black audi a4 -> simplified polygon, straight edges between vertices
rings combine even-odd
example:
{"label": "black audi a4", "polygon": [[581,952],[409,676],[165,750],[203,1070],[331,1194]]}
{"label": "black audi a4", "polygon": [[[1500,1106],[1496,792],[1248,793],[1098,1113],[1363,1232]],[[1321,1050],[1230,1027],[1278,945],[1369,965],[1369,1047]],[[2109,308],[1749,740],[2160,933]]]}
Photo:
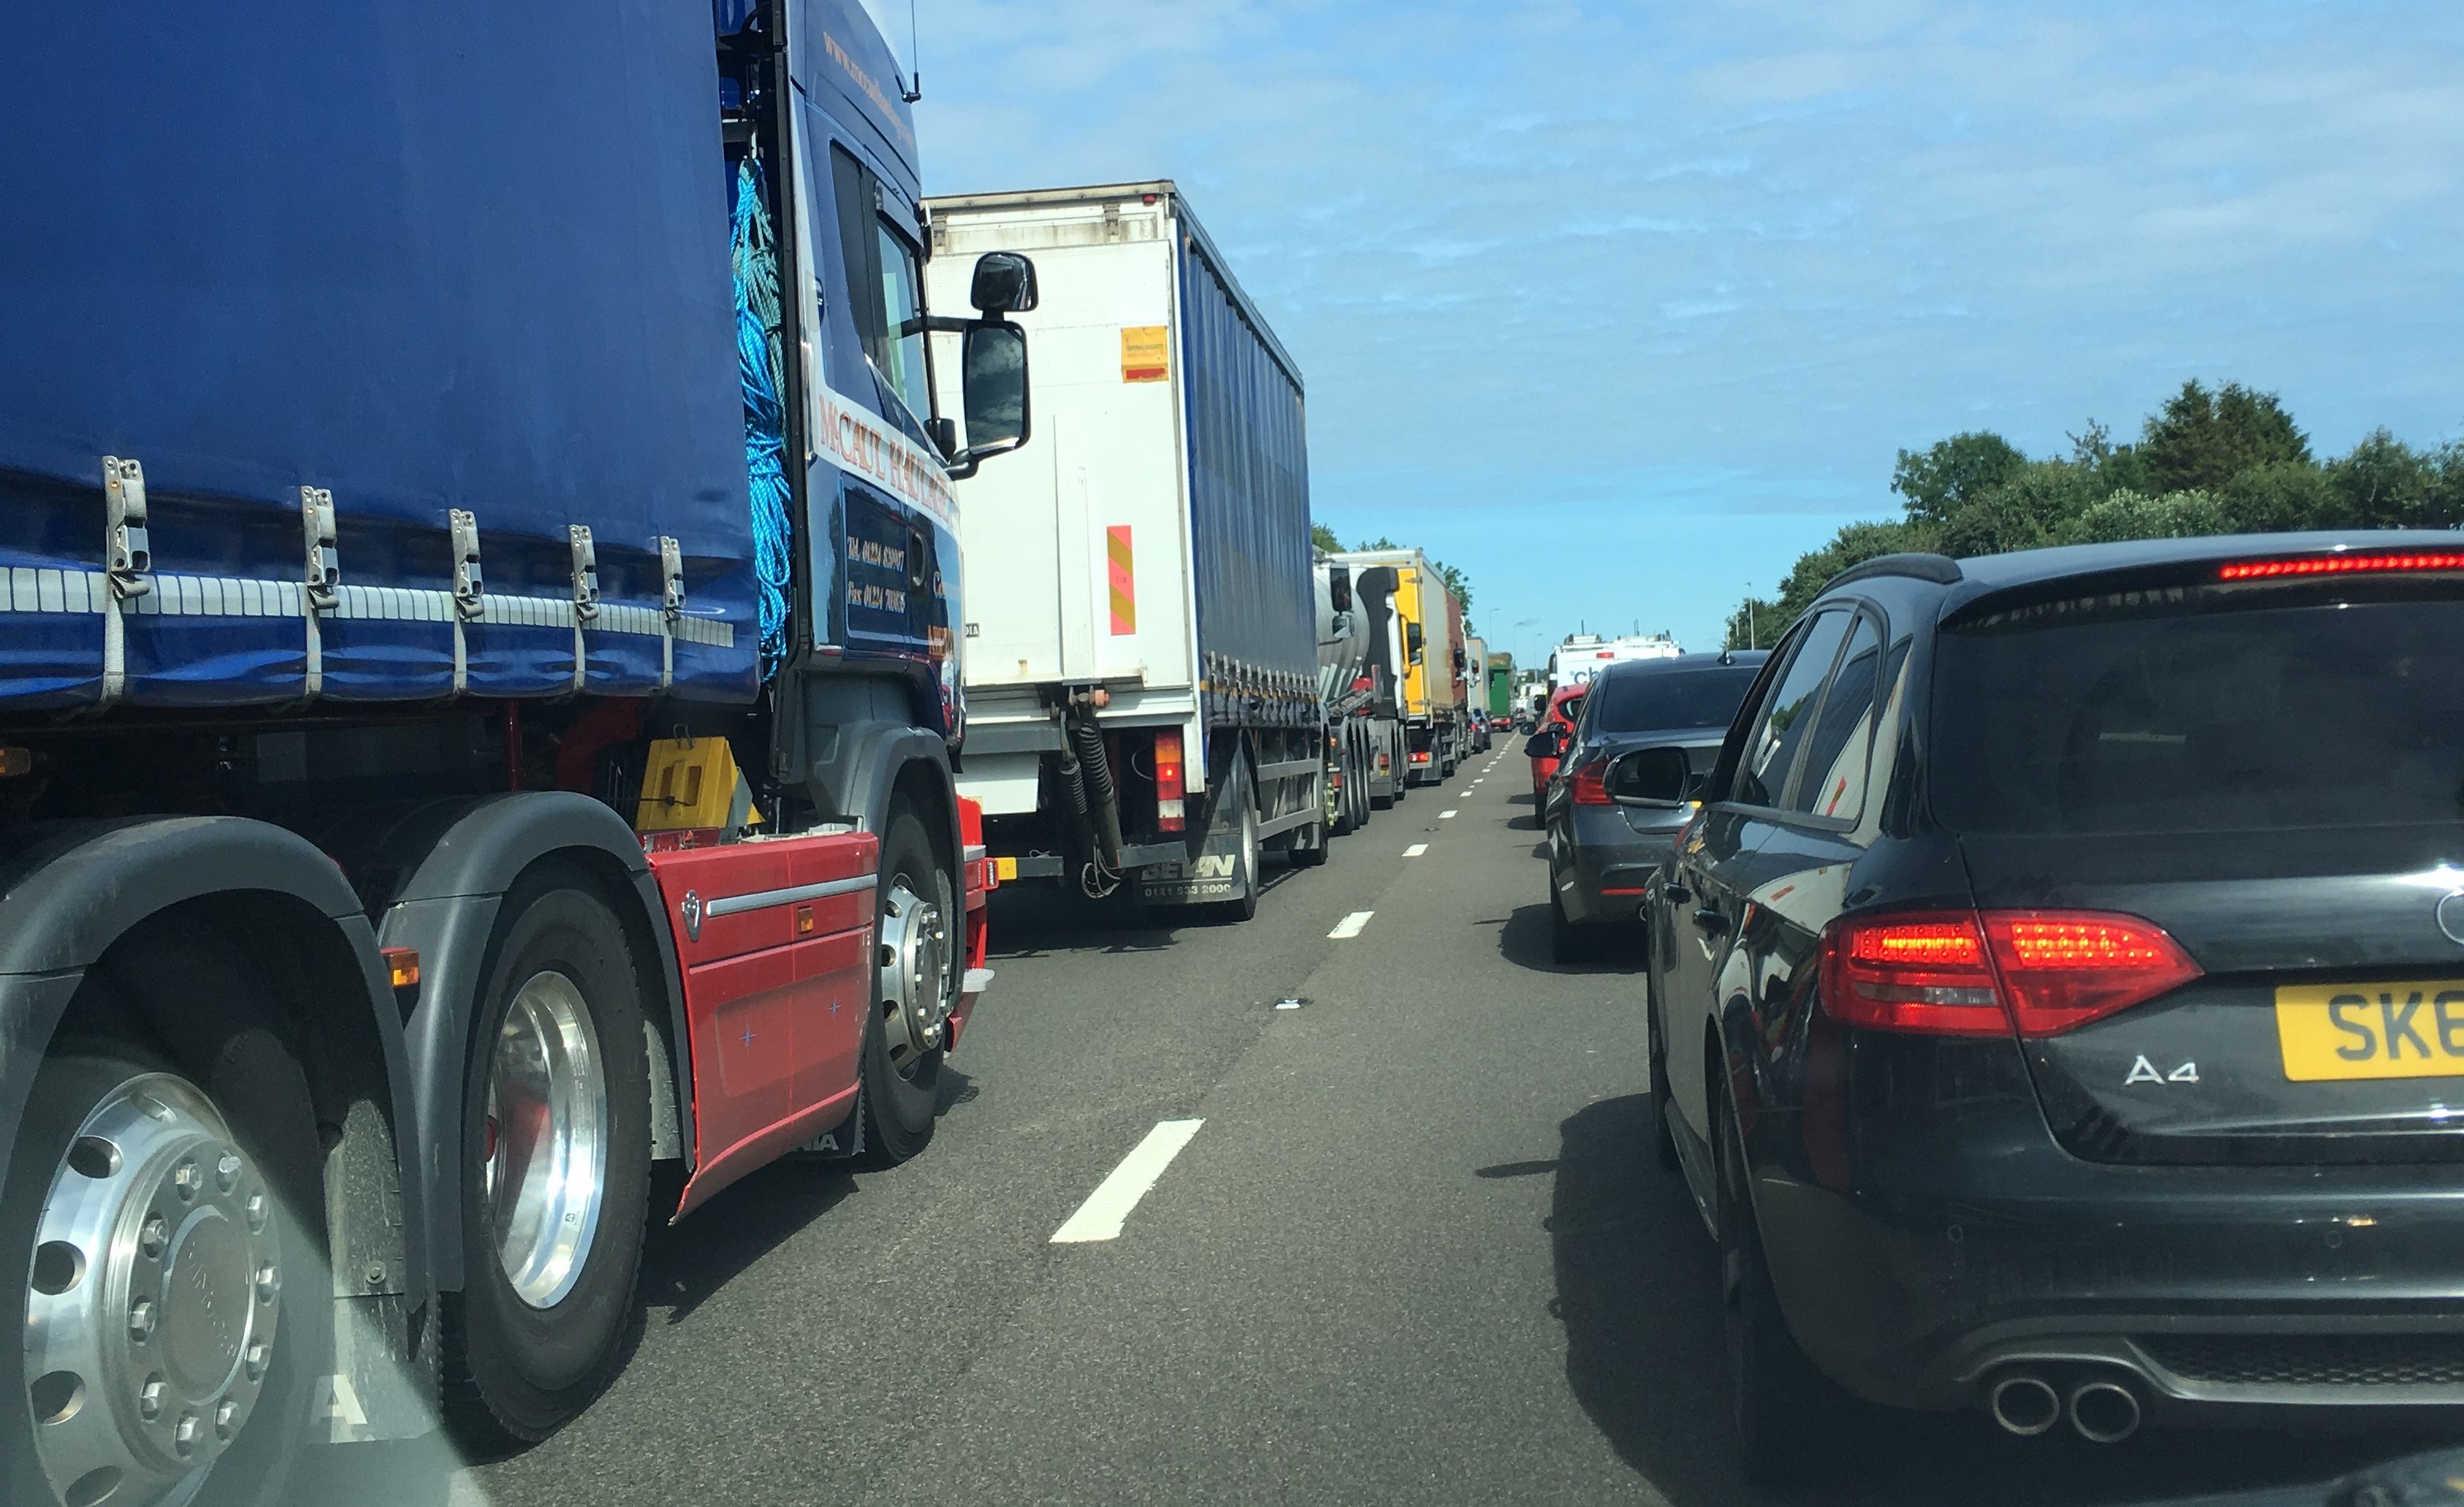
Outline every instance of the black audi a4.
{"label": "black audi a4", "polygon": [[1806,1461],[1805,1426],[1841,1389],[1873,1404],[1984,1411],[2008,1431],[2122,1439],[2146,1420],[2464,1406],[2464,540],[2452,534],[2364,533],[2163,540],[1969,558],[1890,556],[1840,574],[1790,630],[1749,692],[1647,898],[1653,1083],[1665,1143],[1719,1244],[1734,1409],[1749,1471],[1781,1476]]}

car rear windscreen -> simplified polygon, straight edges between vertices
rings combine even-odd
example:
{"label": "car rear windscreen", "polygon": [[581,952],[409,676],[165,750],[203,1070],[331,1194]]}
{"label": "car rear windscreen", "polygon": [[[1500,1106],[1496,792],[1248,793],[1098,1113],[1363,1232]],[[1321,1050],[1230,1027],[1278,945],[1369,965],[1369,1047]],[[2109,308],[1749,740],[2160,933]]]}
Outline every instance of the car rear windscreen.
{"label": "car rear windscreen", "polygon": [[2464,819],[2464,600],[2450,582],[2389,582],[2368,587],[2198,588],[2119,594],[2033,605],[1945,628],[1937,646],[1931,708],[1930,790],[1935,816],[1957,831],[2027,834],[2212,832],[2380,824],[2452,823]]}
{"label": "car rear windscreen", "polygon": [[1639,669],[1606,674],[1595,683],[1592,696],[1600,703],[1594,711],[1595,729],[1613,733],[1728,726],[1760,666],[1739,665],[1689,669]]}

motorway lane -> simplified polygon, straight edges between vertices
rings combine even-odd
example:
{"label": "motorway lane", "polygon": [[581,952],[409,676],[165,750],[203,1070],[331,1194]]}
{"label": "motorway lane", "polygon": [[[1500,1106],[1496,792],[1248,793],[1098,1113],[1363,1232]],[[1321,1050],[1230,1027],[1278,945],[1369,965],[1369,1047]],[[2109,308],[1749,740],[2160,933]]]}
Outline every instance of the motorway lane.
{"label": "motorway lane", "polygon": [[[924,1158],[885,1173],[793,1163],[760,1172],[649,1244],[639,1342],[609,1396],[547,1445],[462,1473],[451,1495],[460,1504],[877,1501],[1640,1501],[1709,1507],[1756,1499],[1736,1483],[1724,1415],[1711,1250],[1685,1196],[1651,1161],[1642,1021],[1632,972],[1548,964],[1546,900],[1522,758],[1501,752],[1377,817],[1315,870],[1280,871],[1249,925],[1161,925],[1023,890],[1003,894],[995,920],[997,983],[951,1066],[938,1139]],[[1995,1438],[1973,1420],[1888,1420],[1863,1431],[1847,1496],[1879,1502],[2116,1502],[2323,1474],[2397,1446],[2145,1435],[2122,1449]],[[1110,1240],[1054,1245],[1050,1237],[1160,1121],[1202,1120]]]}

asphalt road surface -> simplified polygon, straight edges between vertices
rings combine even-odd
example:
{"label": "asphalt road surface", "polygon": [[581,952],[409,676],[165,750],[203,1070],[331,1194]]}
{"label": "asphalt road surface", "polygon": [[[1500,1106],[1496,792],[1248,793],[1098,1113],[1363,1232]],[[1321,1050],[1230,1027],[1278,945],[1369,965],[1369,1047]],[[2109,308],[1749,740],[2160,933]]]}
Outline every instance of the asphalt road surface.
{"label": "asphalt road surface", "polygon": [[[455,1507],[879,1502],[1754,1502],[1733,1469],[1711,1248],[1683,1191],[1654,1162],[1639,983],[1621,965],[1561,969],[1548,963],[1546,895],[1523,758],[1502,745],[1441,788],[1417,791],[1310,870],[1279,871],[1248,925],[1165,925],[1013,888],[995,912],[996,982],[950,1065],[937,1141],[920,1160],[879,1173],[811,1163],[774,1166],[649,1241],[633,1354],[608,1395],[542,1447],[456,1474]],[[2122,1447],[2002,1439],[1978,1420],[1876,1418],[1816,1499],[1907,1503],[2115,1503],[2320,1478],[2412,1441],[2145,1433]]]}

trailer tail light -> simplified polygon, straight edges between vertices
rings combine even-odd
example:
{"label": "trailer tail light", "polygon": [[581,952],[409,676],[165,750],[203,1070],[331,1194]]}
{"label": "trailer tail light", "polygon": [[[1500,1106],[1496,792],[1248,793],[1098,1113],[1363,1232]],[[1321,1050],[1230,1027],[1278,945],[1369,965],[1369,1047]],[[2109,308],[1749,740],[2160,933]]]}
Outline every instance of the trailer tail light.
{"label": "trailer tail light", "polygon": [[1410,754],[1410,762],[1416,765],[1425,765],[1431,762],[1431,754],[1424,751],[1416,751]]}
{"label": "trailer tail light", "polygon": [[1827,928],[1820,942],[1818,970],[1822,1010],[1843,1022],[1868,1028],[1935,1035],[2052,1037],[2161,995],[2201,975],[2201,970],[2159,926],[2139,917],[2094,911],[1919,912],[1839,919]]}
{"label": "trailer tail light", "polygon": [[1158,828],[1166,833],[1185,831],[1185,775],[1183,735],[1177,729],[1157,732],[1154,748],[1154,762],[1157,797]]}
{"label": "trailer tail light", "polygon": [[1570,798],[1574,805],[1606,806],[1614,803],[1606,788],[1607,760],[1593,760],[1575,769],[1568,777]]}

